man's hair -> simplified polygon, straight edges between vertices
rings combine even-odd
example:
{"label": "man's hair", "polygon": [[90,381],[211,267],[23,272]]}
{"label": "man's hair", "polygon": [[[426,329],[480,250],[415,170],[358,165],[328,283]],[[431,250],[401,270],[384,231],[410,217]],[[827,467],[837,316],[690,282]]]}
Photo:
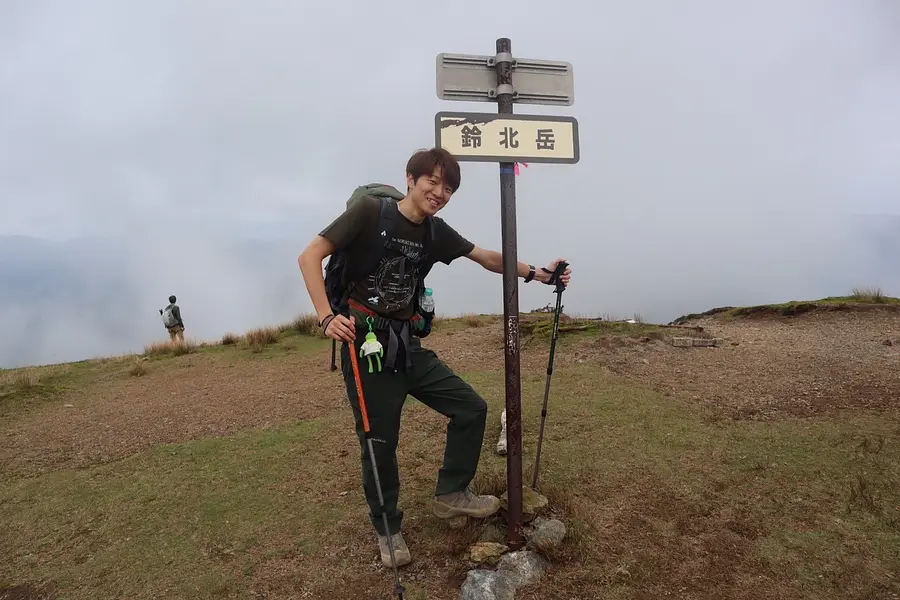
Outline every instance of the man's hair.
{"label": "man's hair", "polygon": [[452,154],[445,149],[436,147],[431,149],[418,151],[412,155],[407,164],[406,170],[407,174],[412,175],[416,182],[422,175],[431,175],[436,167],[441,167],[444,181],[454,192],[459,188],[461,181],[460,167],[458,162]]}
{"label": "man's hair", "polygon": [[168,297],[168,299],[170,303],[174,304],[176,301],[176,296],[172,295]]}

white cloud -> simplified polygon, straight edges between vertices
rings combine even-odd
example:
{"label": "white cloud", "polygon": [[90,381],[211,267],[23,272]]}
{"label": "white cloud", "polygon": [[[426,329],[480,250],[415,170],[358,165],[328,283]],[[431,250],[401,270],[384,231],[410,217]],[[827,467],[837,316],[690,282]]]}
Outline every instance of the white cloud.
{"label": "white cloud", "polygon": [[[450,5],[397,2],[288,3],[278,1],[197,3],[96,0],[87,8],[60,1],[4,3],[0,11],[0,233],[62,238],[92,235],[133,237],[128,277],[144,305],[134,306],[134,330],[118,334],[129,340],[144,336],[143,314],[177,287],[193,298],[184,315],[204,331],[225,330],[308,306],[295,258],[307,241],[338,212],[354,186],[376,180],[402,186],[404,165],[411,151],[433,143],[433,114],[439,110],[494,111],[492,105],[441,102],[434,94],[434,56],[439,52],[492,54],[496,37],[510,36],[515,56],[569,60],[575,67],[576,104],[565,109],[517,105],[516,112],[573,114],[580,120],[582,161],[576,166],[531,165],[518,180],[519,254],[523,260],[544,264],[561,254],[571,260],[577,278],[565,304],[581,312],[641,313],[662,318],[716,304],[844,292],[842,270],[857,273],[859,240],[843,238],[842,220],[852,212],[897,212],[900,93],[899,10],[892,3],[823,1],[734,3],[699,0],[679,4],[563,2],[520,2],[512,8],[467,0]],[[497,166],[465,163],[462,188],[445,212],[446,219],[480,245],[500,249]],[[501,310],[500,278],[463,263],[433,272],[438,305],[449,312]],[[247,289],[263,280],[240,257],[223,255],[218,240],[248,235],[291,236],[270,259],[294,295]],[[521,307],[530,308],[552,300],[548,289],[524,286]],[[159,268],[173,251],[186,258],[173,272]],[[889,283],[900,284],[896,273],[871,273]],[[467,280],[480,286],[476,295],[459,291]],[[261,316],[244,318],[252,298]]]}

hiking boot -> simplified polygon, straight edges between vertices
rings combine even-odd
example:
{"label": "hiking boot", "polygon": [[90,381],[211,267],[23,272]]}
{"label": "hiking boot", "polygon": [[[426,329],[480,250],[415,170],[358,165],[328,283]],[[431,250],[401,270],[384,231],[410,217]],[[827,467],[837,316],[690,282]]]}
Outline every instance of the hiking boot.
{"label": "hiking boot", "polygon": [[[394,549],[394,555],[397,567],[403,566],[411,562],[411,557],[410,552],[403,538],[401,533],[396,533],[391,537]],[[391,557],[387,537],[378,535],[378,539],[382,562],[385,567],[392,568]]]}
{"label": "hiking boot", "polygon": [[478,518],[482,518],[490,516],[497,512],[501,506],[501,502],[499,498],[489,495],[476,495],[467,487],[464,491],[437,496],[435,500],[433,512],[437,517],[446,519],[462,515]]}

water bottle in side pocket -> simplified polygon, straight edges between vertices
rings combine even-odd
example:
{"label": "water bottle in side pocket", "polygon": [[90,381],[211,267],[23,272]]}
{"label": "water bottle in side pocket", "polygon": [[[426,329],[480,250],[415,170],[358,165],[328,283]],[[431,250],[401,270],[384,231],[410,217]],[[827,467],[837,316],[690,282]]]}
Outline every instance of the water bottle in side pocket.
{"label": "water bottle in side pocket", "polygon": [[433,295],[433,290],[430,288],[425,288],[420,298],[420,305],[422,312],[429,313],[432,315],[434,314],[435,305]]}

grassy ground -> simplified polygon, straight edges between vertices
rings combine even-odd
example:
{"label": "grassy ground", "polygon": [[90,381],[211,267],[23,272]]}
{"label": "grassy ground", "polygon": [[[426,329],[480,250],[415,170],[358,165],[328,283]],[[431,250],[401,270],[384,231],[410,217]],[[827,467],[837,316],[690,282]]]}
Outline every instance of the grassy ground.
{"label": "grassy ground", "polygon": [[[540,486],[570,530],[565,544],[552,557],[554,568],[539,586],[518,590],[516,599],[773,598],[846,599],[897,598],[900,593],[900,437],[896,416],[856,411],[832,418],[756,422],[727,420],[681,397],[667,397],[592,364],[560,361],[554,371]],[[390,572],[380,568],[358,481],[359,451],[346,405],[336,401],[314,417],[245,428],[235,434],[160,444],[110,462],[22,476],[4,470],[0,480],[0,557],[0,598],[223,598],[391,598]],[[400,456],[407,538],[416,561],[403,571],[410,599],[455,599],[466,572],[465,549],[480,535],[480,525],[452,531],[431,516],[429,502],[441,456],[446,421],[416,401],[404,412]],[[23,411],[56,410],[70,387],[98,386],[110,378],[141,378],[130,372],[136,359],[124,358],[2,374],[3,428],[13,427]],[[190,348],[192,370],[253,359],[288,366],[311,355],[323,368],[309,377],[336,378],[324,369],[331,345],[283,330],[257,351],[252,343]],[[503,400],[503,371],[470,366],[462,373],[490,402],[489,422],[477,484],[486,491],[502,492],[507,459],[493,454]],[[523,370],[526,478],[530,478],[544,384],[544,372]],[[144,364],[157,373],[188,357],[148,350]],[[446,319],[435,332],[489,328]],[[528,351],[546,357],[546,336],[536,334]],[[582,342],[570,334],[557,352],[564,353]],[[640,326],[635,335],[651,334],[653,326]],[[627,335],[609,323],[606,334]]]}
{"label": "grassy ground", "polygon": [[762,316],[795,316],[818,310],[852,310],[857,311],[862,309],[887,310],[900,310],[900,298],[885,295],[880,288],[862,288],[853,290],[853,293],[847,296],[833,296],[810,301],[791,301],[783,303],[737,307],[721,307],[712,309],[703,313],[685,315],[675,320],[673,324],[681,324],[701,317],[717,315],[728,317],[742,317],[755,315]]}

